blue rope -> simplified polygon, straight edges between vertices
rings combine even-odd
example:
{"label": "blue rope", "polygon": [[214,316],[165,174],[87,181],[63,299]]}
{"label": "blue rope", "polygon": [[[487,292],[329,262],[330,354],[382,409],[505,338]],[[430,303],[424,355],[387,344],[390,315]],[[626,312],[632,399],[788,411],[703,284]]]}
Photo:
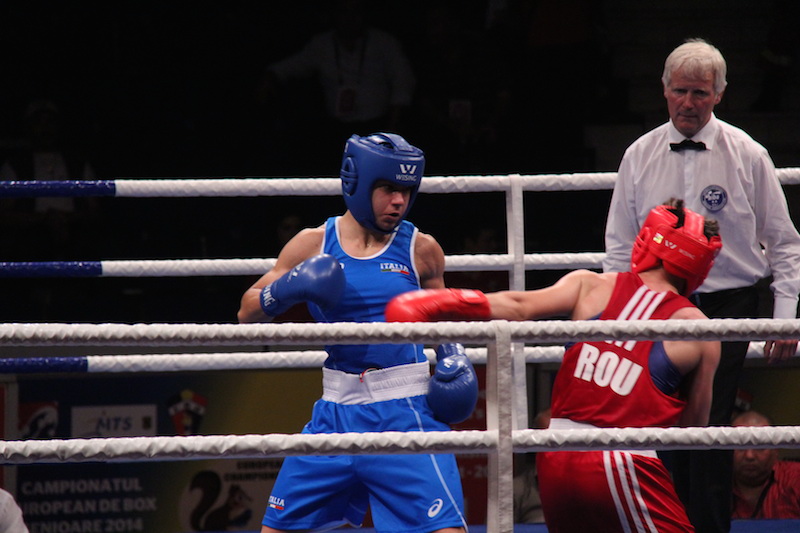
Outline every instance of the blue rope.
{"label": "blue rope", "polygon": [[0,197],[81,197],[116,196],[116,184],[114,180],[76,180],[54,181],[0,181]]}
{"label": "blue rope", "polygon": [[74,372],[83,373],[88,372],[88,359],[85,357],[42,357],[38,358],[0,358],[0,374],[44,373],[59,372]]}
{"label": "blue rope", "polygon": [[45,277],[98,277],[103,275],[102,261],[51,261],[49,262],[0,262],[0,278]]}

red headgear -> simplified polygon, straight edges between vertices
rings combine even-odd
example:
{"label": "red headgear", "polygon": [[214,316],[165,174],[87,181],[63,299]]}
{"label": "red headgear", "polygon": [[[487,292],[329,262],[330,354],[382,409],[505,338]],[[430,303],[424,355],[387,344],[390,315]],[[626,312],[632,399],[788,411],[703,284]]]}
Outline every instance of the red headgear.
{"label": "red headgear", "polygon": [[684,224],[679,228],[675,227],[678,221],[678,216],[672,212],[669,206],[661,205],[652,209],[644,223],[633,245],[631,260],[631,271],[635,273],[643,272],[658,266],[660,260],[666,271],[685,280],[687,284],[682,294],[688,297],[700,286],[707,276],[722,245],[720,237],[716,236],[709,239],[704,234],[704,217],[684,207]]}

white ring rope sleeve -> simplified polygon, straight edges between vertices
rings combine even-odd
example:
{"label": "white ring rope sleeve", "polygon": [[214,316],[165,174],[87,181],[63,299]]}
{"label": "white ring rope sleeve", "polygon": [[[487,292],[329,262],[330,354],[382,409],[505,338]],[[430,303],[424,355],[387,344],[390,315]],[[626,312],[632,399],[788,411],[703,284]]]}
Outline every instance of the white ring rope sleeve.
{"label": "white ring rope sleeve", "polygon": [[[19,464],[41,462],[82,462],[93,461],[126,462],[236,458],[284,457],[291,455],[321,455],[427,453],[490,453],[498,447],[498,431],[471,430],[440,432],[392,432],[370,433],[237,435],[215,436],[149,437],[131,437],[13,441],[0,441],[0,463]],[[556,450],[663,449],[731,449],[749,447],[772,448],[800,448],[800,426],[771,426],[766,427],[658,428],[624,428],[557,430],[517,430],[512,432],[513,450],[519,452]]]}
{"label": "white ring rope sleeve", "polygon": [[[0,346],[97,345],[120,346],[139,345],[160,346],[235,345],[322,344],[335,342],[351,344],[460,342],[464,344],[485,344],[494,340],[493,322],[377,323],[329,323],[321,324],[295,323],[273,324],[98,324],[8,323],[0,324]],[[723,337],[727,340],[791,339],[800,337],[800,319],[716,319],[663,321],[640,320],[624,321],[607,320],[597,321],[534,321],[512,322],[508,324],[513,341],[528,342],[566,343],[578,338],[582,340],[617,340],[622,339],[645,340],[713,340]]]}
{"label": "white ring rope sleeve", "polygon": [[[312,177],[308,178],[285,178],[155,179],[115,179],[116,197],[195,197],[312,196],[341,194],[341,180],[337,177]],[[512,178],[521,180],[524,191],[608,190],[612,189],[616,178],[616,172],[572,173],[564,174],[472,176],[426,176],[420,187],[420,193],[453,193],[488,192],[509,189]],[[776,174],[783,185],[800,183],[800,168],[778,168]]]}

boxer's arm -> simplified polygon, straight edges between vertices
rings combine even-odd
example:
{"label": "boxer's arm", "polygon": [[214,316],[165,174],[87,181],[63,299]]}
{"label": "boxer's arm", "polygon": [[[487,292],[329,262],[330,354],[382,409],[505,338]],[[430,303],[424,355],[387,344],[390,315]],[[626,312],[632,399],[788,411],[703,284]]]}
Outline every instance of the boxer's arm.
{"label": "boxer's arm", "polygon": [[696,369],[686,376],[687,386],[683,389],[687,392],[686,404],[678,424],[683,427],[702,426],[708,425],[710,411],[712,399],[713,380],[719,362],[721,349],[719,341],[686,341],[695,344],[702,355]]}
{"label": "boxer's arm", "polygon": [[[664,340],[663,346],[667,356],[676,370],[681,374],[680,391],[680,397],[686,401],[686,405],[678,422],[678,426],[706,426],[708,423],[712,397],[713,380],[720,358],[721,346],[719,341],[675,340]],[[677,310],[670,316],[670,320],[707,320],[708,318],[702,311],[695,307],[689,306]]]}
{"label": "boxer's arm", "polygon": [[439,244],[431,235],[419,232],[415,242],[415,268],[420,278],[420,284],[423,289],[443,289],[445,286],[444,280],[445,262],[445,256],[443,250]]}
{"label": "boxer's arm", "polygon": [[577,270],[566,275],[552,286],[532,291],[502,291],[486,294],[472,289],[448,289],[415,291],[397,296],[386,307],[386,319],[390,322],[449,321],[499,319],[516,321],[538,319],[555,316],[567,315],[574,319],[587,319],[601,312],[613,287],[617,274],[599,274],[586,270]]}
{"label": "boxer's arm", "polygon": [[241,299],[240,306],[237,316],[239,323],[247,323],[271,321],[275,315],[266,315],[262,307],[262,293],[265,287],[269,286],[277,280],[287,274],[304,261],[320,253],[324,231],[323,227],[309,229],[304,229],[292,238],[281,251],[273,268],[246,290]]}

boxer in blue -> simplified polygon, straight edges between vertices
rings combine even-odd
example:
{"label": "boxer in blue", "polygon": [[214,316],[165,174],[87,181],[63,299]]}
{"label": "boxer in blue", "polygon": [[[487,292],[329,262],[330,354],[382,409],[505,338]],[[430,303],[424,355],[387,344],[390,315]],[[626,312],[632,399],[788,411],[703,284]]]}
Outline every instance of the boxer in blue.
{"label": "boxer in blue", "polygon": [[[444,251],[435,239],[404,219],[418,192],[425,165],[424,153],[397,134],[378,133],[362,137],[354,135],[346,142],[340,174],[347,211],[318,227],[301,230],[281,251],[273,268],[244,293],[237,319],[242,323],[270,321],[296,303],[306,302],[314,318],[321,322],[383,322],[385,305],[398,294],[422,288],[444,288]],[[298,530],[322,531],[348,524],[360,526],[369,505],[376,531],[417,532],[462,532],[466,530],[461,482],[454,455],[402,454],[350,456],[287,456],[272,491],[263,521],[262,533]],[[323,367],[323,397],[315,403],[311,419],[302,433],[378,432],[383,431],[443,431],[469,416],[477,401],[478,387],[474,371],[460,344],[448,344],[437,347],[437,364],[432,377],[420,344],[327,345],[328,356]]]}

